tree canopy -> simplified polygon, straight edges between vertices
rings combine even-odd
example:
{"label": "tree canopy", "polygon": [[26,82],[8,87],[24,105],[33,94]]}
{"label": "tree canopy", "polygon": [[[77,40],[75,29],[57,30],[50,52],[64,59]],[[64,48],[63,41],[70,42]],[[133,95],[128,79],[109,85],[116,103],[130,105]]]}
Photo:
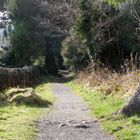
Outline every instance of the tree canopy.
{"label": "tree canopy", "polygon": [[140,2],[137,0],[99,0],[79,0],[75,2],[74,0],[23,0],[7,0],[6,6],[9,16],[12,21],[13,28],[10,35],[11,43],[11,47],[6,49],[6,52],[2,55],[1,62],[5,64],[5,66],[15,67],[20,67],[26,65],[31,65],[36,63],[40,63],[48,68],[49,71],[52,72],[57,73],[57,71],[63,64],[63,58],[66,65],[77,69],[81,67],[86,66],[90,63],[98,62],[104,65],[108,66],[113,69],[119,69],[126,59],[131,59],[130,56],[139,58],[140,48],[139,44],[140,40],[139,38],[140,34]]}

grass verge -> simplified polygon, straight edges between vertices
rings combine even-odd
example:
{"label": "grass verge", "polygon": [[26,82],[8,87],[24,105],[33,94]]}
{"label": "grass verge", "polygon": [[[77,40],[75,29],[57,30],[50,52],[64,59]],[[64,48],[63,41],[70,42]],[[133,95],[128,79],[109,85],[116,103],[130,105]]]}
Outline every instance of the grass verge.
{"label": "grass verge", "polygon": [[75,83],[77,82],[72,82],[68,84],[68,85],[72,87],[72,89],[88,103],[91,110],[91,114],[97,118],[98,118],[104,130],[109,133],[114,135],[117,139],[122,140],[140,140],[140,117],[136,116],[135,116],[128,118],[122,115],[113,115],[113,113],[117,111],[121,108],[123,107],[124,103],[122,99],[119,94],[114,94],[106,95],[95,91],[90,89],[84,89],[82,85]]}
{"label": "grass verge", "polygon": [[[37,129],[35,125],[37,120],[41,114],[45,111],[46,113],[46,107],[41,107],[34,105],[30,106],[24,105],[18,105],[11,104],[13,105],[0,105],[0,140],[34,140],[36,135]],[[41,97],[43,99],[48,101],[53,102],[54,99],[53,96],[50,86],[48,82],[43,82],[45,83],[41,84],[34,89],[35,93]],[[48,110],[49,112],[49,107]]]}

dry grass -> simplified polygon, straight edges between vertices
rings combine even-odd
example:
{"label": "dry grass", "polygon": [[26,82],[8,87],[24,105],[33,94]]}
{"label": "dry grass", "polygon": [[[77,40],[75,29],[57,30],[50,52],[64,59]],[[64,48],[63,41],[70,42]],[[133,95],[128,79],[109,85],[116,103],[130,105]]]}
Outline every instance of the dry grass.
{"label": "dry grass", "polygon": [[135,70],[137,69],[130,71],[125,72],[127,73],[119,73],[113,72],[106,68],[103,68],[96,66],[96,68],[94,67],[89,67],[83,71],[78,74],[77,77],[77,82],[79,82],[85,85],[84,88],[89,88],[93,87],[96,91],[106,94],[106,95],[111,94],[118,94],[121,99],[127,100],[133,95],[137,88],[139,84],[140,80],[140,70]]}

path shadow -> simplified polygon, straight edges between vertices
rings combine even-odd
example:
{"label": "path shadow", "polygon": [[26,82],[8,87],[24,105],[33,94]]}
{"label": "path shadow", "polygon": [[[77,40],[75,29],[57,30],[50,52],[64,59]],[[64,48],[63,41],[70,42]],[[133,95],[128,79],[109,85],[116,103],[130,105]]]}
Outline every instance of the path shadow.
{"label": "path shadow", "polygon": [[39,83],[34,86],[35,87],[39,85],[45,83],[43,84],[48,83],[67,83],[75,79],[75,75],[74,74],[70,74],[72,73],[67,70],[59,70],[59,73],[56,75],[50,75],[44,76],[40,79]]}
{"label": "path shadow", "polygon": [[50,83],[67,83],[73,80],[74,78],[74,76],[70,77],[56,77],[58,76],[54,77],[54,76],[47,81]]}
{"label": "path shadow", "polygon": [[38,98],[39,99],[30,101],[26,100],[21,100],[13,102],[5,101],[0,102],[0,108],[2,108],[6,106],[13,106],[11,105],[16,106],[22,106],[23,105],[28,107],[43,108],[48,108],[51,104],[52,106],[52,103],[46,100],[45,100],[38,96]]}

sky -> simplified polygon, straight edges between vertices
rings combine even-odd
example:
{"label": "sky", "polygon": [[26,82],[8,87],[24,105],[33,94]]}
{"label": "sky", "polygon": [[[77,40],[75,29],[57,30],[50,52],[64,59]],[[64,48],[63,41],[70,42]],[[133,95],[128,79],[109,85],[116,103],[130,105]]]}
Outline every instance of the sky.
{"label": "sky", "polygon": [[0,49],[2,46],[6,46],[7,44],[7,42],[4,38],[4,31],[6,30],[7,31],[10,20],[8,17],[8,13],[6,11],[2,12],[0,10],[0,25],[1,23],[0,30]]}
{"label": "sky", "polygon": [[6,21],[9,21],[8,15],[7,11],[1,12],[0,10],[0,23],[4,20],[2,19],[6,19]]}

